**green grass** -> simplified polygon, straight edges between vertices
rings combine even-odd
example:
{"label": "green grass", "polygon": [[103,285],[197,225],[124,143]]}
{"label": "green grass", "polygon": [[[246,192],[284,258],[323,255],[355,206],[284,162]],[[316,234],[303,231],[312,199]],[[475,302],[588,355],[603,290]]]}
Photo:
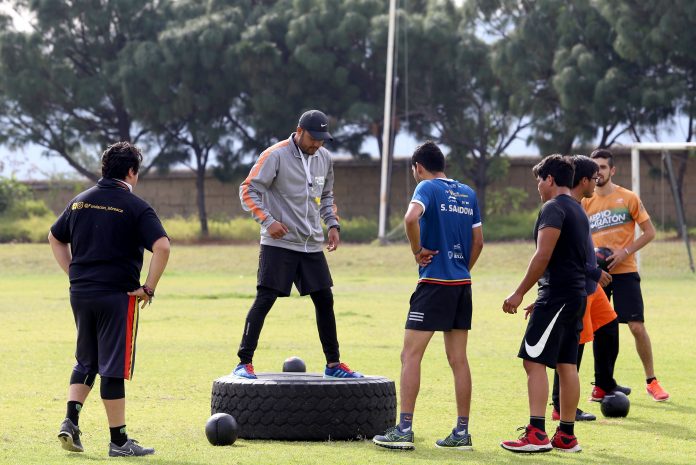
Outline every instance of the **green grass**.
{"label": "green grass", "polygon": [[[681,243],[653,243],[643,253],[643,286],[657,372],[673,399],[657,405],[643,391],[643,372],[627,328],[621,327],[621,350],[617,366],[617,380],[634,388],[630,417],[577,425],[576,430],[585,451],[576,455],[514,456],[498,447],[501,440],[513,438],[528,419],[525,377],[517,352],[525,325],[522,315],[508,316],[500,310],[501,302],[520,280],[533,246],[527,242],[487,245],[474,272],[474,323],[468,350],[475,385],[470,423],[476,451],[460,453],[435,449],[432,442],[450,431],[455,418],[452,382],[440,334],[433,338],[423,364],[423,381],[415,415],[416,452],[398,453],[376,448],[369,441],[327,442],[239,441],[230,447],[214,448],[205,440],[204,425],[210,413],[211,382],[232,369],[245,315],[253,298],[258,251],[256,246],[173,246],[171,263],[160,285],[155,303],[141,314],[135,379],[127,384],[129,434],[157,450],[156,456],[128,462],[186,465],[192,464],[342,464],[449,463],[496,464],[520,463],[621,464],[692,464],[696,455],[696,391],[693,386],[696,315],[692,299],[696,278],[687,269]],[[86,452],[80,455],[63,452],[55,436],[64,414],[67,385],[73,360],[75,330],[68,298],[67,281],[53,261],[48,245],[0,245],[0,316],[3,327],[0,343],[0,464],[107,464],[108,428],[97,390],[88,401],[80,418]],[[334,278],[339,337],[344,360],[357,370],[399,380],[399,357],[409,296],[415,285],[416,269],[406,245],[388,247],[344,246],[328,256]],[[279,300],[267,319],[255,360],[258,371],[278,371],[287,355],[302,356],[311,372],[320,370],[323,362],[310,299],[294,297]],[[599,415],[599,405],[585,401],[591,387],[591,350],[583,363],[581,407]]]}

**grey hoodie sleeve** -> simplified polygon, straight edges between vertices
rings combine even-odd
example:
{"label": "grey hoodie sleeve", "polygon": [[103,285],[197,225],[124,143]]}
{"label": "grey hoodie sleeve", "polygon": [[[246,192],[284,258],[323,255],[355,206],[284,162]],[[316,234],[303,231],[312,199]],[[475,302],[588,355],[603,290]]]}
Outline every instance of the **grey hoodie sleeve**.
{"label": "grey hoodie sleeve", "polygon": [[277,175],[279,161],[277,153],[270,150],[265,150],[260,156],[252,168],[248,176],[240,186],[239,193],[242,208],[246,211],[251,211],[253,219],[267,229],[275,220],[271,215],[267,208],[263,203],[262,194],[267,192]]}
{"label": "grey hoodie sleeve", "polygon": [[339,224],[337,212],[337,208],[334,202],[334,196],[333,191],[334,179],[333,162],[330,157],[327,157],[329,161],[329,167],[327,172],[324,186],[321,197],[320,208],[320,215],[327,227],[330,227]]}

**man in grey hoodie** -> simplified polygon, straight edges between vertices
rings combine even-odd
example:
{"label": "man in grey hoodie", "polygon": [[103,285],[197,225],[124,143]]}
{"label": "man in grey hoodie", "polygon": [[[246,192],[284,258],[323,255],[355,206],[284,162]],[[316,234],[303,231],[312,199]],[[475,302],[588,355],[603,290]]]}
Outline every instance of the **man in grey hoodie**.
{"label": "man in grey hoodie", "polygon": [[364,376],[340,362],[339,348],[333,304],[332,280],[326,259],[322,250],[324,238],[320,217],[328,228],[328,252],[336,250],[340,241],[340,229],[333,196],[333,166],[330,154],[323,144],[325,140],[333,140],[328,130],[328,117],[319,110],[310,110],[301,115],[296,132],[288,138],[266,149],[259,157],[241,186],[239,193],[242,206],[261,226],[261,243],[256,298],[247,316],[238,353],[240,362],[232,372],[237,377],[256,379],[252,361],[265,318],[278,297],[289,297],[293,281],[301,296],[309,294],[314,304],[320,341],[326,358],[325,378],[358,378]]}

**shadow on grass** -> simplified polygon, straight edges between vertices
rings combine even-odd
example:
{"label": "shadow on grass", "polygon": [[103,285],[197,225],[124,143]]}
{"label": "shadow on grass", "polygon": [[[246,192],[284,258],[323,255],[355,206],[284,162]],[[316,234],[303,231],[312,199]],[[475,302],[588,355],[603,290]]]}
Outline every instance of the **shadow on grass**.
{"label": "shadow on grass", "polygon": [[669,401],[663,402],[656,402],[652,401],[648,403],[641,406],[641,408],[647,408],[657,410],[665,410],[681,414],[696,414],[696,408],[686,405],[681,404],[670,399]]}
{"label": "shadow on grass", "polygon": [[256,296],[255,294],[245,293],[231,292],[226,293],[204,294],[170,294],[166,296],[168,299],[187,300],[212,300],[235,299],[246,299],[253,300]]}
{"label": "shadow on grass", "polygon": [[643,432],[653,434],[657,431],[663,436],[681,439],[681,440],[690,441],[696,436],[696,433],[687,428],[682,424],[662,422],[653,419],[647,420],[636,419],[618,426],[624,429]]}

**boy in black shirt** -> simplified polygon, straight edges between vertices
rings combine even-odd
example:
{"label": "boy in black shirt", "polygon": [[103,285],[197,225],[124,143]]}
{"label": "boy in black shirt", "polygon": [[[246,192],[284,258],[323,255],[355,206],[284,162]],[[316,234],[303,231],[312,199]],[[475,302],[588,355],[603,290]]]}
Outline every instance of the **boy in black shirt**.
{"label": "boy in black shirt", "polygon": [[[70,278],[70,299],[77,328],[76,361],[70,380],[66,418],[61,425],[58,436],[63,448],[73,452],[83,452],[78,425],[79,413],[96,379],[100,375],[100,392],[106,411],[111,434],[108,456],[139,456],[153,454],[155,449],[143,447],[127,436],[125,424],[125,394],[124,379],[130,379],[134,369],[139,303],[151,303],[156,286],[167,264],[169,253],[169,239],[153,209],[143,200],[131,193],[137,182],[142,156],[138,148],[124,141],[108,147],[102,155],[102,177],[96,185],[71,200],[66,209],[51,228],[48,239],[57,262]],[[147,279],[141,287],[140,280],[144,247],[153,252]]]}
{"label": "boy in black shirt", "polygon": [[[503,309],[506,313],[515,313],[524,296],[538,279],[539,290],[536,302],[525,316],[531,315],[518,356],[524,360],[523,364],[528,376],[528,387],[530,410],[530,423],[518,440],[501,442],[502,447],[513,452],[546,452],[554,448],[569,452],[577,452],[581,450],[574,433],[575,414],[579,398],[579,381],[576,366],[579,336],[586,299],[585,283],[586,243],[589,224],[582,208],[570,195],[574,169],[571,161],[559,155],[550,155],[533,168],[541,198],[544,202],[534,229],[534,233],[537,249],[529,264],[526,274],[519,286],[504,302]],[[555,368],[559,372],[561,395],[561,422],[551,442],[545,432],[545,413],[548,396],[548,383],[546,367]]]}

